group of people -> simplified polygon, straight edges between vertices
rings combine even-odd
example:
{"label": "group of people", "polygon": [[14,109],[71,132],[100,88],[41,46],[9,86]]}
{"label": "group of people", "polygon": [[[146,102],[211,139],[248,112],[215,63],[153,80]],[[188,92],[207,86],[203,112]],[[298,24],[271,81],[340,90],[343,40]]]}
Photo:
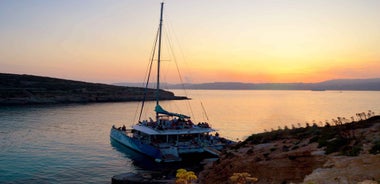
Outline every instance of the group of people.
{"label": "group of people", "polygon": [[160,119],[157,121],[153,121],[151,118],[150,121],[145,120],[139,123],[146,126],[155,128],[160,130],[169,129],[180,129],[189,128],[193,128],[194,124],[189,120],[184,119],[180,118],[175,118],[171,120],[167,119]]}
{"label": "group of people", "polygon": [[112,127],[112,128],[122,131],[126,131],[126,126],[124,125],[121,127],[116,128],[114,124]]}
{"label": "group of people", "polygon": [[202,128],[210,128],[209,124],[206,122],[201,122],[196,125]]}
{"label": "group of people", "polygon": [[[191,120],[179,119],[175,118],[171,120],[165,120],[161,119],[156,122],[151,119],[150,120],[150,121],[145,120],[139,123],[145,126],[152,127],[156,129],[162,130],[171,129],[189,129],[194,127],[195,125],[193,124]],[[201,128],[210,128],[210,125],[206,122],[199,122],[196,126],[197,126]],[[117,129],[122,131],[126,131],[126,126],[124,125],[121,127],[116,128],[114,124],[112,128]]]}

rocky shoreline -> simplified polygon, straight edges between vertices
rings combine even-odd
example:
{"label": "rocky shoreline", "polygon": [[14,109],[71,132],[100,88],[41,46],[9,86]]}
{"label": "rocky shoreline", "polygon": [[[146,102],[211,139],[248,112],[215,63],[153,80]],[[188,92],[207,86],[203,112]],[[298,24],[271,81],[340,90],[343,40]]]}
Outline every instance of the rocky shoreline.
{"label": "rocky shoreline", "polygon": [[367,119],[349,122],[341,122],[342,119],[334,121],[333,125],[327,122],[323,127],[318,126],[315,124],[310,126],[290,129],[286,127],[284,129],[252,135],[244,141],[224,151],[220,158],[215,162],[207,164],[199,174],[199,183],[234,183],[229,178],[235,173],[248,173],[253,177],[258,178],[257,184],[272,183],[303,183],[307,184],[311,183],[316,184],[343,183],[352,184],[361,182],[370,183],[380,183],[380,116],[374,116]]}
{"label": "rocky shoreline", "polygon": [[[41,104],[51,104],[74,103],[112,102],[141,101],[144,97],[145,89],[136,87],[126,87],[103,84],[83,82],[46,77],[28,75],[8,74],[0,73],[0,105],[18,105]],[[174,95],[174,93],[168,91],[160,90],[160,98],[163,100],[175,100],[188,99],[185,97],[179,97]],[[156,96],[156,93],[154,89],[147,89],[147,93],[146,100],[154,100]]]}

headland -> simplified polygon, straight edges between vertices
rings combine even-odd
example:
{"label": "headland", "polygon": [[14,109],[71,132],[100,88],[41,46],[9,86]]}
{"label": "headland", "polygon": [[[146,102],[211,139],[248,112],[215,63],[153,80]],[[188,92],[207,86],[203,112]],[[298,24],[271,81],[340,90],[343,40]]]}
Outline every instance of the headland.
{"label": "headland", "polygon": [[[38,76],[0,73],[0,105],[16,105],[39,104],[51,104],[74,103],[110,102],[142,101],[144,97],[145,89],[137,87],[126,87],[111,85],[78,81],[69,80],[47,77]],[[164,100],[171,100],[188,99],[185,97],[174,96],[174,93],[168,91],[160,90],[160,98]],[[154,100],[156,97],[156,91],[153,89],[146,89],[146,100]]]}

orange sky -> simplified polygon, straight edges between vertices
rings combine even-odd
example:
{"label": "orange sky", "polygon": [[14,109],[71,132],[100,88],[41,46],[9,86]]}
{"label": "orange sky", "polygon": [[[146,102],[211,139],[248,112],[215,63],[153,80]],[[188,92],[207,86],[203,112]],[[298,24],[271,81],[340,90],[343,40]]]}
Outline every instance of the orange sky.
{"label": "orange sky", "polygon": [[[380,7],[380,1],[372,0],[357,1],[353,0],[288,0],[280,1],[238,0],[233,2],[225,0],[197,0],[191,1],[181,0],[171,1],[167,0],[165,5],[163,61],[163,78],[168,82],[178,83],[174,59],[169,51],[168,40],[170,40],[184,81],[197,83],[206,82],[317,82],[330,79],[343,78],[380,78],[380,13],[377,8]],[[4,0],[0,2],[0,72],[9,73],[22,73],[96,82],[141,82],[144,78],[156,30],[158,26],[160,0],[142,0],[138,1],[128,0],[107,2],[98,0],[69,1],[45,1],[41,0],[23,1]]]}

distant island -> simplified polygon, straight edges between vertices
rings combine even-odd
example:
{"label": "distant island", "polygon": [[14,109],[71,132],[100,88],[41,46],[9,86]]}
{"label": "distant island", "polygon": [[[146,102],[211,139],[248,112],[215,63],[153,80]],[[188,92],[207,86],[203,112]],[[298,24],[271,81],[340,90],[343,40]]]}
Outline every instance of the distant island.
{"label": "distant island", "polygon": [[[380,91],[380,78],[371,78],[369,79],[339,79],[329,80],[321,82],[315,83],[252,83],[230,82],[221,82],[205,83],[193,84],[189,83],[183,84],[163,84],[168,89],[184,89],[215,90],[311,90],[315,91],[334,90],[347,90],[370,91]],[[133,83],[115,83],[115,85],[124,86],[141,86],[141,84]]]}
{"label": "distant island", "polygon": [[[73,103],[106,102],[141,101],[143,98],[145,89],[141,87],[143,85],[136,83],[127,83],[103,84],[61,79],[48,77],[22,74],[18,74],[0,73],[0,105],[46,104]],[[315,91],[334,90],[350,90],[373,91],[380,91],[380,78],[372,78],[370,79],[340,79],[332,80],[316,83],[251,83],[229,82],[220,82],[193,84],[189,83],[183,84],[171,84],[165,83],[161,85],[166,89],[183,89],[208,90],[311,90]],[[164,100],[170,100],[187,99],[187,97],[176,96],[171,91],[160,90],[160,98]],[[146,100],[155,100],[155,89],[147,89],[147,93]],[[150,88],[154,88],[155,84],[151,84]]]}
{"label": "distant island", "polygon": [[[136,87],[126,87],[104,84],[83,82],[79,81],[67,80],[55,78],[30,75],[25,75],[0,73],[0,105],[14,105],[37,104],[49,104],[72,103],[106,102],[138,101],[143,99],[145,89]],[[164,100],[169,100],[186,99],[186,97],[181,97],[175,96],[172,92],[161,90],[160,93],[160,98]],[[156,96],[156,93],[154,89],[147,89],[147,93],[146,100],[154,100]]]}

